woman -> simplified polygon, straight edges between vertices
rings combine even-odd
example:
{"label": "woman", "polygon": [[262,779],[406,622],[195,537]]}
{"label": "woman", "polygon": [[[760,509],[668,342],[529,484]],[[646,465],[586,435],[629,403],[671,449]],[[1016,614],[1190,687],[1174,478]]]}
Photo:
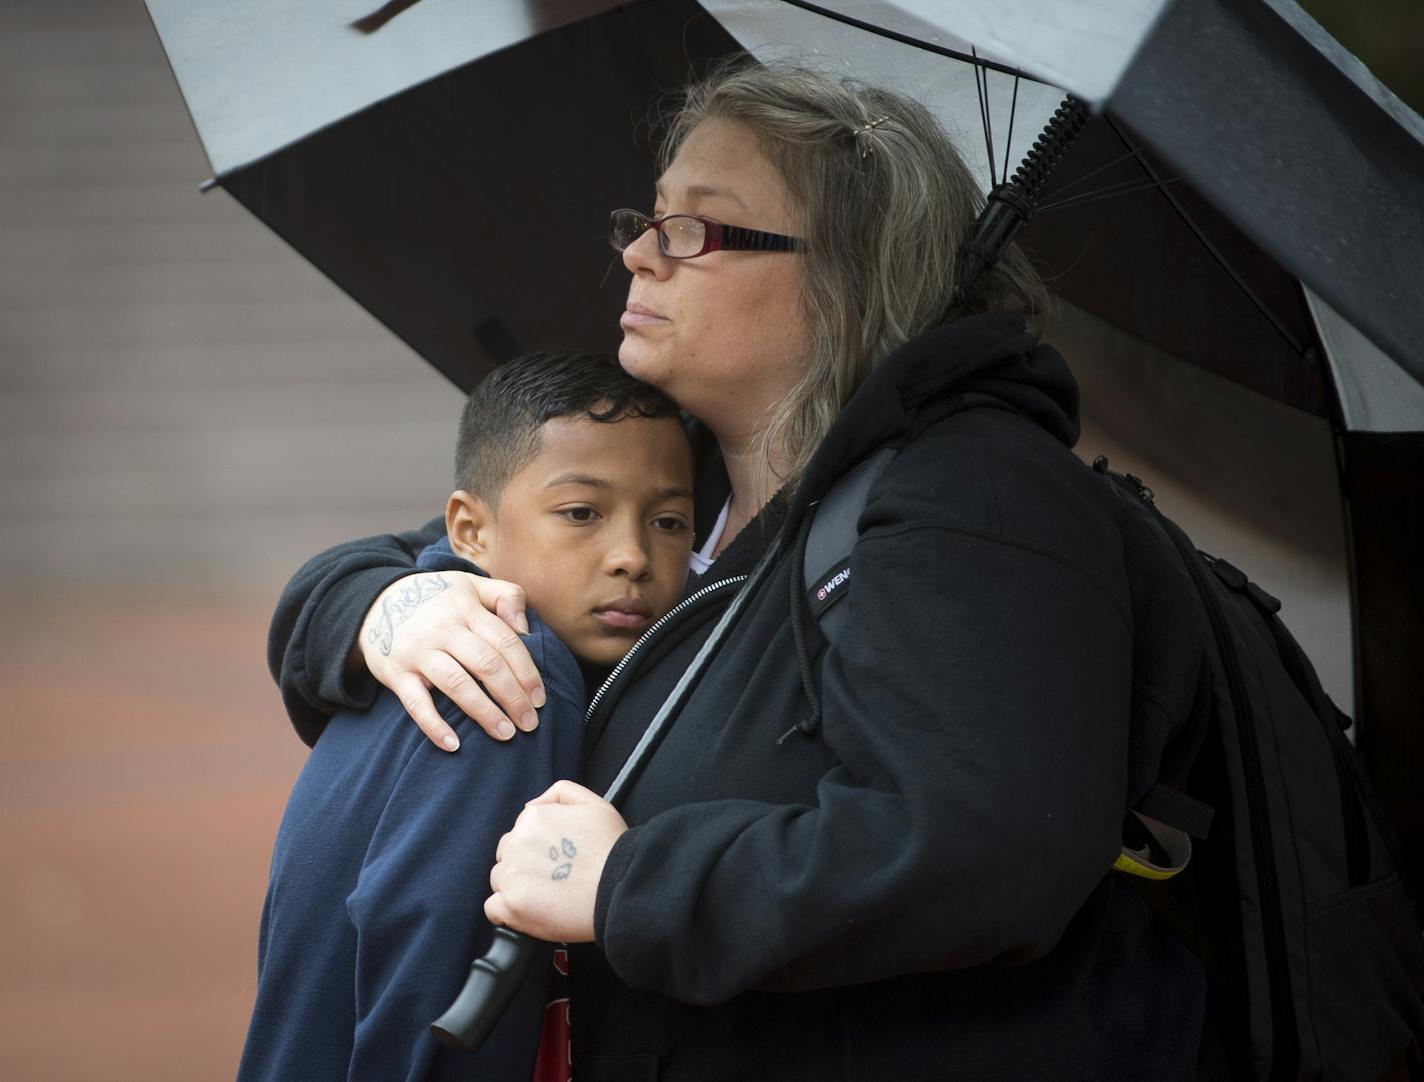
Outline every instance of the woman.
{"label": "woman", "polygon": [[[726,68],[691,90],[667,138],[652,219],[615,215],[615,240],[632,275],[620,359],[626,369],[666,390],[716,440],[701,461],[698,532],[711,568],[690,582],[691,601],[643,642],[597,696],[587,726],[585,788],[564,782],[527,809],[502,843],[486,911],[493,921],[571,944],[578,1079],[1204,1077],[1216,1072],[1217,1046],[1205,1016],[1205,976],[1193,956],[1110,871],[1125,814],[1155,779],[1165,737],[1189,715],[1202,661],[1195,606],[1178,564],[1125,545],[1109,490],[1070,454],[1076,435],[1076,390],[1062,359],[1024,330],[1042,294],[1022,255],[1013,250],[948,314],[958,250],[981,202],[971,176],[924,107],[886,91],[793,69]],[[443,595],[407,617],[388,656],[364,638],[347,664],[358,613],[383,611],[377,595],[425,535],[358,542],[319,556],[291,584],[274,623],[273,661],[299,729],[318,732],[321,713],[369,694],[367,667],[424,718],[424,685],[440,686],[502,737],[537,704],[537,681],[495,609],[516,624],[517,594],[506,584],[473,584],[458,600]],[[808,508],[865,455],[887,443],[901,448],[872,487],[852,555],[846,624],[830,644],[791,594]],[[776,563],[682,713],[616,810],[595,796],[611,780],[747,572],[770,546]],[[549,853],[567,841],[578,853],[556,881]],[[505,713],[480,698],[467,672],[482,680]]]}

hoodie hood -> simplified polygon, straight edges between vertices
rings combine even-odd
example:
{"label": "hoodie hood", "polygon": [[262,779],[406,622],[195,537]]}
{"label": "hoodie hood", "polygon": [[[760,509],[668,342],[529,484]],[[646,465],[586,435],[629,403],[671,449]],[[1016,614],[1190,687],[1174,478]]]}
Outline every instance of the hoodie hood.
{"label": "hoodie hood", "polygon": [[808,465],[791,506],[789,537],[809,504],[821,498],[840,477],[872,451],[906,433],[919,412],[951,396],[970,396],[979,405],[1008,409],[1029,418],[1071,449],[1079,435],[1077,386],[1062,356],[1050,347],[1036,344],[1017,314],[991,313],[966,318],[926,333],[905,344],[877,366],[846,405]]}

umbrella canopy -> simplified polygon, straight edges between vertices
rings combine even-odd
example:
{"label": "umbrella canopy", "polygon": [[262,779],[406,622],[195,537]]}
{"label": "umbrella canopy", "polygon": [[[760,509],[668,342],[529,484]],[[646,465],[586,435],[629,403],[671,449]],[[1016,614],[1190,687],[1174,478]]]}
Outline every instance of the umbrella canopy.
{"label": "umbrella canopy", "polygon": [[607,210],[648,198],[653,174],[649,104],[685,80],[690,63],[744,48],[761,57],[789,54],[913,93],[941,116],[987,187],[1018,160],[1067,89],[1097,111],[1064,160],[1023,240],[1061,298],[1151,348],[1210,370],[1305,413],[1335,421],[1349,533],[1357,660],[1356,702],[1386,799],[1402,822],[1424,824],[1424,804],[1412,794],[1407,771],[1424,757],[1424,635],[1416,617],[1424,597],[1424,355],[1424,303],[1411,281],[1424,260],[1424,124],[1288,0],[885,0],[827,5],[736,0],[557,3],[552,0],[320,0],[295,7],[277,0],[147,0],[219,184],[457,384],[468,389],[492,365],[526,348],[614,347],[626,279],[604,237]]}
{"label": "umbrella canopy", "polygon": [[1412,272],[1424,250],[1424,123],[1290,0],[1059,0],[1047,5],[1028,0],[984,4],[968,0],[897,0],[895,6],[1011,58],[1016,65],[1068,89],[1129,128],[1246,235],[1424,382],[1424,361],[1414,347],[1424,330],[1424,311]]}
{"label": "umbrella canopy", "polygon": [[[617,288],[601,296],[597,283],[611,261],[601,243],[603,212],[648,189],[649,141],[633,138],[658,92],[683,81],[689,60],[747,48],[759,55],[828,38],[828,19],[774,0],[236,0],[219,6],[181,0],[148,1],[218,181],[460,386],[467,387],[513,346],[542,339],[551,331],[541,294],[557,299],[568,340],[598,345],[614,338]],[[1015,80],[997,73],[988,89],[996,158],[1016,162],[1061,96],[1060,86],[1097,106],[1104,118],[1064,166],[1063,185],[1097,171],[1129,146],[1139,153],[1076,191],[1076,213],[1043,216],[1030,246],[1056,271],[1077,270],[1058,292],[1089,310],[1119,322],[1132,307],[1136,335],[1322,415],[1329,408],[1320,369],[1299,362],[1314,333],[1294,282],[1298,280],[1424,384],[1424,361],[1409,344],[1424,340],[1424,306],[1409,292],[1410,268],[1424,265],[1424,124],[1287,0],[873,1],[835,6],[905,36],[963,54],[979,43],[988,63],[1026,74],[1010,139],[1008,97]],[[831,50],[852,72],[923,91],[965,141],[989,180],[989,154],[979,155],[975,69],[929,56],[903,67],[904,50],[882,50],[864,34],[841,34]],[[1156,204],[1114,199],[1110,213],[1094,214],[1082,200],[1094,190],[1142,179],[1149,169],[1168,183],[1158,191],[1187,204],[1164,257],[1196,256],[1177,277],[1200,284],[1195,295],[1160,289],[1155,307],[1142,294],[1140,268],[1120,258],[1120,236],[1141,244],[1143,218],[1168,221]],[[531,228],[526,207],[559,207],[554,230]],[[557,239],[557,259],[520,253]],[[899,57],[893,70],[876,71],[876,54]],[[1137,285],[1131,305],[1123,305],[1122,279]],[[1206,339],[1214,329],[1235,344],[1230,350]]]}
{"label": "umbrella canopy", "polygon": [[[623,292],[621,269],[606,240],[607,211],[650,189],[650,153],[634,136],[654,97],[686,79],[683,36],[703,28],[714,37],[700,52],[714,56],[736,47],[709,19],[684,30],[695,9],[690,3],[562,4],[493,0],[472,4],[443,0],[398,5],[337,0],[292,6],[277,0],[247,0],[221,5],[155,0],[149,7],[220,185],[464,390],[471,387],[495,363],[528,348],[612,346]],[[352,25],[374,11],[408,6],[372,33]]]}

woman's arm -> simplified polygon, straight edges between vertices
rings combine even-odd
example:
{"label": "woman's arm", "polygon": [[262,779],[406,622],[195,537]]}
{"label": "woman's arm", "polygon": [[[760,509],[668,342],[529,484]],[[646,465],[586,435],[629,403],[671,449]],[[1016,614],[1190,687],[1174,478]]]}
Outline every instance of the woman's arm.
{"label": "woman's arm", "polygon": [[537,670],[514,630],[525,630],[523,593],[516,585],[458,572],[428,573],[408,582],[420,551],[444,535],[443,519],[434,519],[418,531],[360,539],[326,550],[301,567],[281,594],[269,632],[268,663],[295,729],[306,744],[314,744],[332,711],[343,708],[363,710],[373,701],[379,682],[396,693],[421,729],[435,744],[455,751],[459,740],[436,710],[428,692],[432,686],[444,692],[493,737],[506,740],[514,731],[511,716],[526,730],[538,725],[534,709],[543,704],[543,687]]}
{"label": "woman's arm", "polygon": [[[852,566],[851,631],[829,648],[823,664],[824,738],[840,764],[823,777],[813,803],[793,805],[727,800],[672,808],[629,830],[614,844],[598,887],[595,938],[623,981],[692,1002],[717,1002],[750,987],[797,988],[868,982],[906,973],[1033,959],[1049,951],[1110,866],[1119,845],[1127,782],[1131,640],[1125,614],[1089,577],[1047,555],[986,538],[925,528],[860,544]],[[922,575],[895,574],[896,566],[924,568]]]}
{"label": "woman's arm", "polygon": [[[502,842],[485,914],[494,922],[567,942],[595,939],[624,982],[690,1002],[716,1003],[750,987],[797,988],[867,982],[915,971],[965,968],[1000,960],[1029,960],[1047,952],[1110,866],[1118,849],[1125,797],[1131,643],[1124,612],[1086,576],[1048,556],[990,539],[925,529],[857,546],[847,634],[830,647],[823,666],[824,738],[841,764],[824,776],[812,804],[780,805],[743,799],[702,802],[669,809],[626,831],[611,805],[567,783],[528,807]],[[568,839],[579,851],[566,877],[551,882],[549,851]],[[892,571],[907,558],[943,569],[943,587]],[[944,631],[974,627],[970,638]]]}

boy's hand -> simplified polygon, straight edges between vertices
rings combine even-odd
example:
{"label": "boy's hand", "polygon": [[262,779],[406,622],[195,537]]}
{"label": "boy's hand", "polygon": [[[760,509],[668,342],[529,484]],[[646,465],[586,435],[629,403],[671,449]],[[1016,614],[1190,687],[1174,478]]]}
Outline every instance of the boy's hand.
{"label": "boy's hand", "polygon": [[458,737],[435,709],[429,688],[443,692],[492,737],[507,741],[518,728],[528,732],[539,724],[534,708],[544,705],[545,695],[541,676],[517,633],[528,632],[523,589],[514,584],[456,570],[410,574],[385,588],[368,612],[357,645],[370,674],[397,695],[411,717],[432,742],[450,752],[460,747]]}
{"label": "boy's hand", "polygon": [[552,942],[588,942],[594,939],[594,910],[598,884],[610,850],[628,827],[618,811],[595,793],[571,781],[559,781],[542,795],[527,804],[512,829],[499,842],[489,882],[494,893],[485,901],[484,912],[491,922]]}

